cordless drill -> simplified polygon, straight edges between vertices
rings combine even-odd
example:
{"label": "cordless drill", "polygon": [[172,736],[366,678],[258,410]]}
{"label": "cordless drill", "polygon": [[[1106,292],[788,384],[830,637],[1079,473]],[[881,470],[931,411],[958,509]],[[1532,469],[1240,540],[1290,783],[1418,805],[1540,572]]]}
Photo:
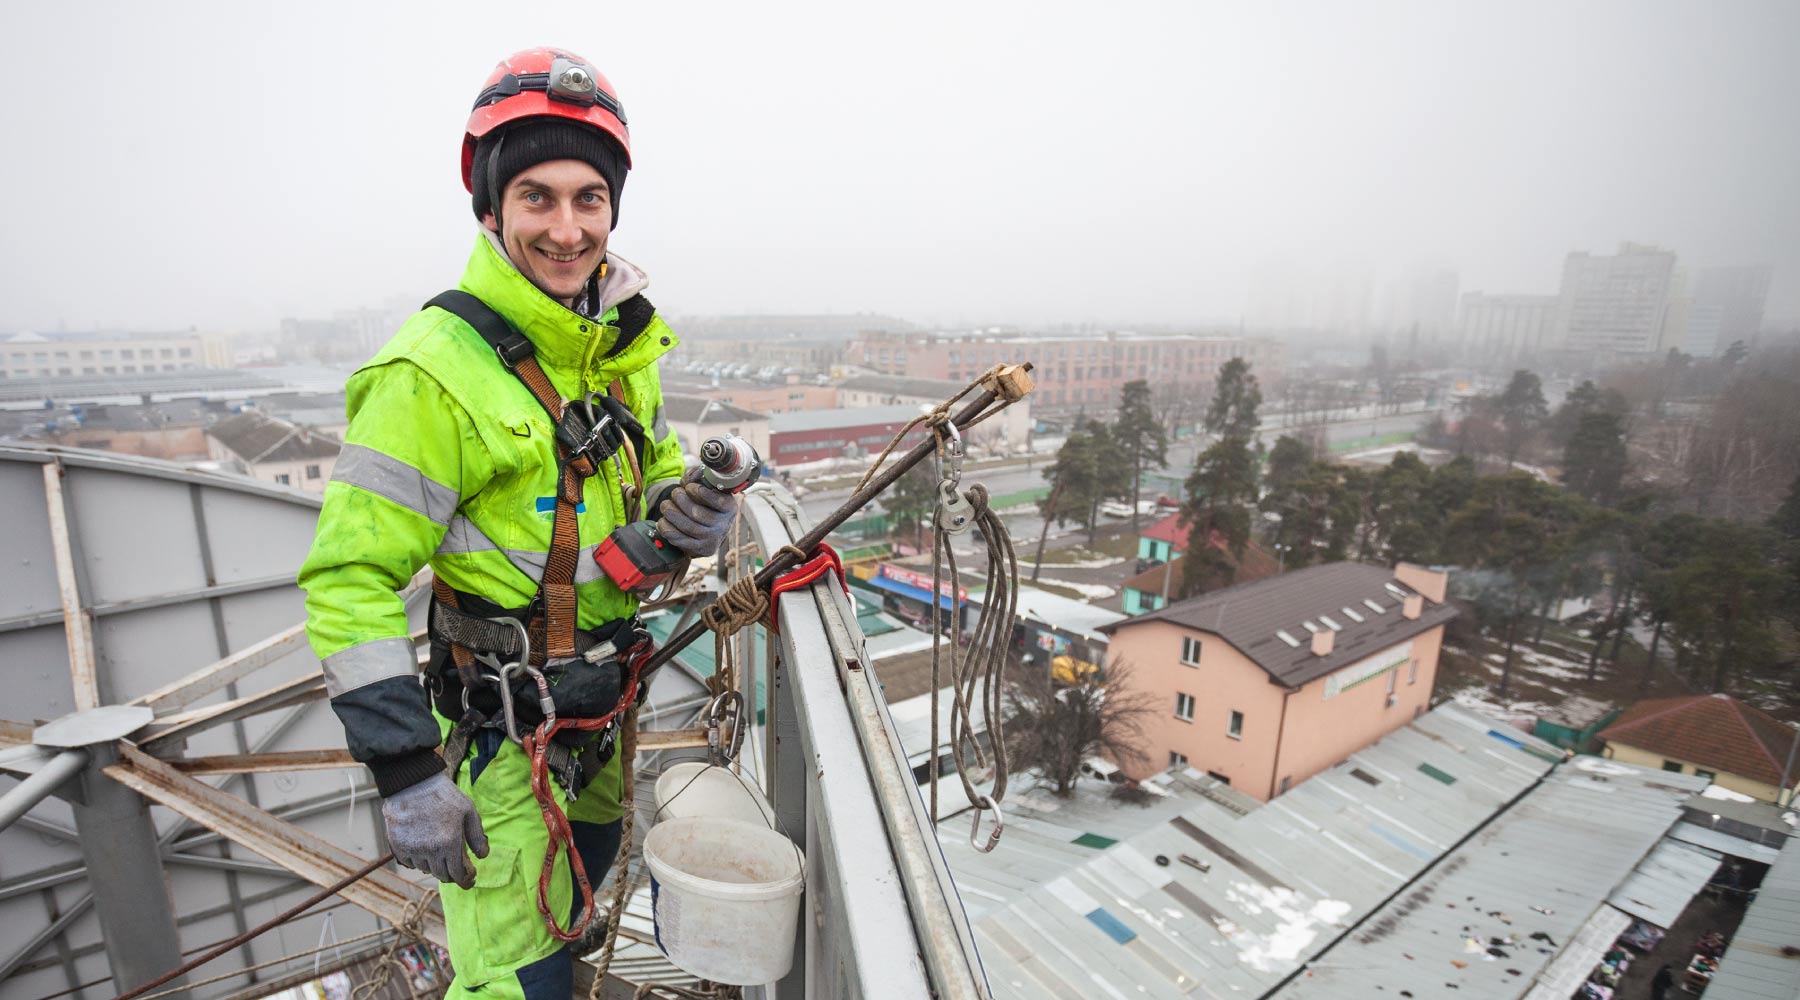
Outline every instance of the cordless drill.
{"label": "cordless drill", "polygon": [[[640,520],[616,528],[595,552],[594,559],[610,579],[625,592],[648,592],[668,582],[682,567],[685,556],[665,540],[652,520]],[[715,490],[737,495],[759,480],[761,459],[748,442],[734,435],[721,435],[706,440],[699,449],[701,466],[699,480]]]}

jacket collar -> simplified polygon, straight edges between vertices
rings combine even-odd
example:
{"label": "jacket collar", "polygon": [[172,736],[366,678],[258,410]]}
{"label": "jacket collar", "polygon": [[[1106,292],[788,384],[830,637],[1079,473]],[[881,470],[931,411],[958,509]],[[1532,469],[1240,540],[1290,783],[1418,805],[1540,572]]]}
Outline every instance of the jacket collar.
{"label": "jacket collar", "polygon": [[[648,279],[643,270],[611,253],[607,254],[608,274],[599,284],[600,307],[596,318],[579,314],[548,297],[515,269],[492,234],[482,229],[458,287],[480,298],[533,343],[538,361],[561,393],[570,398],[603,389],[613,380],[646,367],[675,345],[659,321],[615,355],[608,357],[620,334],[616,322],[616,305],[647,288]],[[650,337],[655,328],[666,332]]]}

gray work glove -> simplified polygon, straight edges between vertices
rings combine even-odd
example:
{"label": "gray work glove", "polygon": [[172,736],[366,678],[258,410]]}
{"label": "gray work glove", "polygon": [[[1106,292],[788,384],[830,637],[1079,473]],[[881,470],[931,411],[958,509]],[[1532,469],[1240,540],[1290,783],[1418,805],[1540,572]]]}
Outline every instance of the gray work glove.
{"label": "gray work glove", "polygon": [[696,466],[686,472],[680,485],[675,488],[663,502],[657,528],[664,538],[689,557],[710,555],[716,551],[724,538],[738,509],[738,497],[716,490],[700,479],[700,467]]}
{"label": "gray work glove", "polygon": [[399,864],[430,874],[442,882],[453,882],[466,890],[473,887],[476,873],[465,851],[465,842],[480,859],[488,855],[488,841],[473,802],[442,772],[384,798],[382,809],[390,843]]}

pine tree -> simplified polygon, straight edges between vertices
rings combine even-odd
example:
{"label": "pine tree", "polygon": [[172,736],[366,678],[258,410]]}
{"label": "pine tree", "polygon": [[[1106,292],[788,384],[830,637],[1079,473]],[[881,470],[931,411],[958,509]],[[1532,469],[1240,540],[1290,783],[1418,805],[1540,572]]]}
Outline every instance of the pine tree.
{"label": "pine tree", "polygon": [[1540,378],[1534,373],[1521,369],[1514,373],[1507,387],[1498,400],[1498,412],[1503,432],[1505,458],[1509,465],[1514,462],[1524,445],[1537,431],[1548,415],[1548,408],[1542,392]]}
{"label": "pine tree", "polygon": [[1126,384],[1122,390],[1118,416],[1113,428],[1114,442],[1129,456],[1131,471],[1131,524],[1135,534],[1139,523],[1138,505],[1140,501],[1142,472],[1152,468],[1163,468],[1167,463],[1167,432],[1151,406],[1151,392],[1147,380],[1137,380]]}
{"label": "pine tree", "polygon": [[1257,411],[1263,399],[1257,379],[1250,371],[1250,364],[1241,357],[1234,357],[1221,366],[1215,382],[1214,394],[1203,424],[1206,431],[1225,437],[1241,437],[1247,441],[1253,439],[1259,423]]}

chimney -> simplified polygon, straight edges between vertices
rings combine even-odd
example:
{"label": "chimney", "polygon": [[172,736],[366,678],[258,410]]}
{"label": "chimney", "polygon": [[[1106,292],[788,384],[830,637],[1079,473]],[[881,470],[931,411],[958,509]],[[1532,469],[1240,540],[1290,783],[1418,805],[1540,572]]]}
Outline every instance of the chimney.
{"label": "chimney", "polygon": [[1446,600],[1448,575],[1446,570],[1429,568],[1411,563],[1401,562],[1394,567],[1394,577],[1400,583],[1424,595],[1437,603],[1442,603]]}
{"label": "chimney", "polygon": [[1324,629],[1320,631],[1312,633],[1311,640],[1311,651],[1314,656],[1322,657],[1331,654],[1334,648],[1335,631],[1328,629]]}
{"label": "chimney", "polygon": [[1403,601],[1402,610],[1403,617],[1410,620],[1417,620],[1422,614],[1424,597],[1418,594],[1413,594],[1405,597]]}

